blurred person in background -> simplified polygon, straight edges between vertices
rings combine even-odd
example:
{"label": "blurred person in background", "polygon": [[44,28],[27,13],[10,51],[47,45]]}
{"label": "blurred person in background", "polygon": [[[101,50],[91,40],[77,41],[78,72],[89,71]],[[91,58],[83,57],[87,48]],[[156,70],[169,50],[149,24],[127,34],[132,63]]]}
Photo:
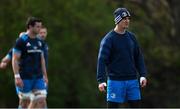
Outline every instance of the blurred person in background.
{"label": "blurred person in background", "polygon": [[[43,41],[44,45],[44,49],[43,49],[46,66],[46,70],[47,69],[48,61],[48,45],[45,41],[47,36],[47,28],[44,26],[42,26],[39,33],[38,38],[39,38]],[[0,67],[1,69],[5,69],[8,65],[10,62],[11,64],[12,58],[12,48],[11,48],[5,57],[1,60]],[[28,29],[27,32],[22,32],[19,34],[19,38],[20,37],[28,33]],[[25,102],[26,106],[24,107],[28,107],[30,102],[26,103]],[[33,103],[36,105],[35,103],[37,102]],[[48,86],[47,87],[48,89]]]}

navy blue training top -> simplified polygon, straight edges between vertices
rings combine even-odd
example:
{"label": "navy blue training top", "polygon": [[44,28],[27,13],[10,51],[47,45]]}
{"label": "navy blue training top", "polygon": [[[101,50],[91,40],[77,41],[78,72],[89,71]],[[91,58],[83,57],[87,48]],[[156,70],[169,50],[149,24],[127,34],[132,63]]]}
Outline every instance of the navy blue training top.
{"label": "navy blue training top", "polygon": [[[44,40],[40,39],[41,40],[42,40],[44,47],[43,49],[45,61],[46,65],[46,70],[48,67],[48,52],[49,48],[48,45]],[[8,59],[12,59],[12,53],[13,49],[11,48],[7,54],[6,56]],[[25,35],[24,33],[23,35]]]}
{"label": "navy blue training top", "polygon": [[29,35],[25,34],[24,35],[17,39],[16,43],[13,49],[13,53],[19,53],[21,54],[19,66],[20,66],[20,68],[19,72],[22,79],[26,79],[41,78],[43,77],[41,62],[41,55],[43,52],[44,47],[44,43],[38,38],[33,38],[33,39],[28,36]]}
{"label": "navy blue training top", "polygon": [[127,31],[126,30],[124,34],[119,34],[113,30],[112,30],[103,38],[101,42],[98,56],[97,69],[97,80],[100,84],[101,83],[106,81],[106,76],[111,80],[126,80],[137,79],[137,74],[138,72],[141,77],[145,77],[147,72],[144,62],[143,56],[141,52],[140,48],[135,37],[131,32]]}
{"label": "navy blue training top", "polygon": [[49,48],[47,43],[44,41],[43,42],[44,46],[43,49],[45,61],[46,65],[46,70],[48,67],[48,52]]}

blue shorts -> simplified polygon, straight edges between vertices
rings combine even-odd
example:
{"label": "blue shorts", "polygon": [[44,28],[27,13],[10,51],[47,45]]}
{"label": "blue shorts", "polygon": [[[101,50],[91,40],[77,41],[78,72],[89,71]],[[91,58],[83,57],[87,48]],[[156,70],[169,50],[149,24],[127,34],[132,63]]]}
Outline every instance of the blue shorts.
{"label": "blue shorts", "polygon": [[139,83],[139,81],[137,80],[128,80],[122,81],[108,80],[107,85],[107,101],[122,103],[123,103],[129,100],[140,100],[141,98]]}
{"label": "blue shorts", "polygon": [[17,86],[16,87],[16,91],[18,95],[20,93],[18,92],[26,93],[30,92],[35,89],[38,90],[45,90],[43,89],[47,90],[47,88],[45,82],[43,78],[39,79],[29,79],[31,80],[25,79],[23,80],[23,84],[24,84],[23,88],[21,88]]}

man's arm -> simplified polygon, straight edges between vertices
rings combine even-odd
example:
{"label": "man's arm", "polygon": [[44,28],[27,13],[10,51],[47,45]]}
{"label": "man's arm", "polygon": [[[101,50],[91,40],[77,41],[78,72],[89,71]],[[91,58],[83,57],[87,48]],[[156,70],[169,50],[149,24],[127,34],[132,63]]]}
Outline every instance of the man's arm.
{"label": "man's arm", "polygon": [[19,62],[21,55],[21,53],[16,51],[14,48],[13,51],[12,64],[13,69],[15,80],[15,84],[20,87],[23,87],[23,83],[19,73]]}
{"label": "man's arm", "polygon": [[16,41],[15,45],[12,50],[12,66],[14,74],[15,80],[15,82],[16,86],[21,87],[25,86],[24,85],[19,73],[20,73],[19,69],[20,71],[20,65],[19,67],[20,60],[24,45],[24,41],[20,38],[19,37]]}
{"label": "man's arm", "polygon": [[10,61],[12,60],[6,55],[2,60],[0,64],[0,68],[5,69]]}
{"label": "man's arm", "polygon": [[106,66],[109,60],[111,48],[111,42],[109,38],[105,37],[101,42],[101,43],[98,56],[97,69],[97,80],[99,84],[99,85],[98,87],[100,91],[105,91],[106,83],[106,77],[107,79],[106,74]]}
{"label": "man's arm", "polygon": [[5,69],[12,59],[12,49],[10,49],[10,50],[6,56],[2,59],[0,64],[0,68]]}
{"label": "man's arm", "polygon": [[48,78],[46,69],[46,65],[43,51],[42,50],[41,57],[41,63],[43,75],[46,83],[48,86]]}
{"label": "man's arm", "polygon": [[135,57],[135,61],[136,67],[140,75],[140,83],[141,87],[145,87],[147,83],[146,74],[147,76],[147,70],[144,62],[144,58],[138,43],[137,42],[136,40],[136,44]]}
{"label": "man's arm", "polygon": [[21,54],[16,52],[15,50],[13,53],[12,62],[12,66],[14,74],[14,75],[18,75],[19,73],[19,63],[18,65],[20,58]]}
{"label": "man's arm", "polygon": [[136,57],[135,55],[136,61],[135,59],[136,63],[136,67],[138,71],[139,72],[141,77],[146,77],[147,73],[147,70],[144,62],[144,58],[142,53],[139,47],[137,47],[136,52]]}

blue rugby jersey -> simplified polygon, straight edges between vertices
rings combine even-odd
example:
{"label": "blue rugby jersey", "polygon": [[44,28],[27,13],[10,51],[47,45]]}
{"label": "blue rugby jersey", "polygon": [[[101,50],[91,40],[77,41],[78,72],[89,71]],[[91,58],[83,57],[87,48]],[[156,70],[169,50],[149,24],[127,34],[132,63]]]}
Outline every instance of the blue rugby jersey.
{"label": "blue rugby jersey", "polygon": [[27,34],[24,34],[22,37],[18,38],[15,45],[13,49],[13,53],[21,53],[20,62],[19,64],[20,68],[19,72],[22,79],[27,79],[38,78],[42,78],[43,76],[41,65],[41,54],[43,50],[44,46],[44,43],[38,38],[32,38],[34,39],[30,38]]}
{"label": "blue rugby jersey", "polygon": [[137,79],[137,73],[138,71],[139,75],[145,77],[147,72],[144,62],[143,56],[142,54],[139,46],[134,35],[128,31],[127,31],[123,34],[119,34],[112,30],[103,38],[101,42],[98,56],[97,71],[97,79],[98,83],[101,83],[106,81],[106,74],[110,80],[124,80]]}
{"label": "blue rugby jersey", "polygon": [[43,40],[44,45],[43,52],[44,52],[44,56],[46,65],[46,70],[48,67],[48,52],[49,48],[47,43],[44,41]]}
{"label": "blue rugby jersey", "polygon": [[[46,65],[46,70],[48,66],[48,50],[49,48],[47,43],[43,40],[38,37],[41,41],[42,40],[44,46],[43,49],[45,61]],[[11,48],[6,55],[7,58],[11,60],[12,58],[12,54],[13,48]],[[25,35],[24,33],[23,35]]]}
{"label": "blue rugby jersey", "polygon": [[45,40],[42,39],[41,36],[38,35],[37,37],[41,40],[42,40],[44,46],[43,48],[44,58],[45,58],[46,70],[48,67],[48,52],[49,48],[48,45]]}

